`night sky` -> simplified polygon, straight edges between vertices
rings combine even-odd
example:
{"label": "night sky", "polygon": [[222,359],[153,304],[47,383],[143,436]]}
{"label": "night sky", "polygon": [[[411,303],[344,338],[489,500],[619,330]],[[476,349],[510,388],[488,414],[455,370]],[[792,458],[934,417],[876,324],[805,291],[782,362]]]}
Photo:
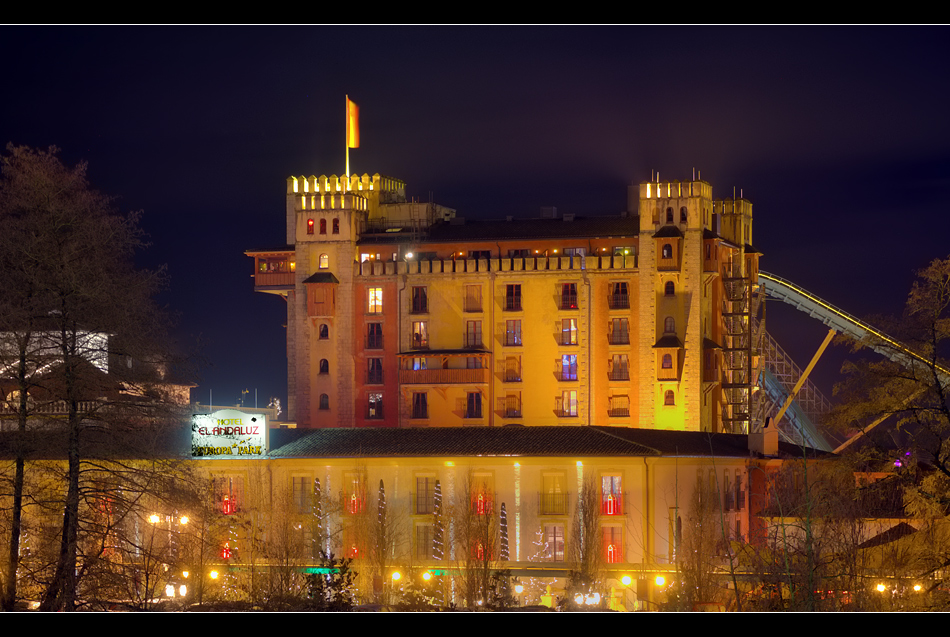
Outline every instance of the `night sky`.
{"label": "night sky", "polygon": [[[754,244],[763,254],[762,269],[783,276],[857,316],[900,313],[915,271],[950,252],[950,212],[946,204],[950,158],[950,31],[945,27],[400,27],[0,27],[4,90],[0,105],[0,143],[61,147],[64,162],[88,161],[90,182],[127,210],[141,210],[152,245],[138,260],[143,268],[167,264],[171,285],[159,300],[177,317],[177,346],[203,360],[192,399],[234,405],[244,388],[263,406],[271,395],[286,399],[283,300],[252,292],[252,263],[243,250],[284,244],[285,179],[292,174],[343,174],[344,97],[347,93],[361,108],[361,148],[351,152],[351,170],[400,177],[413,197],[455,208],[462,217],[484,219],[537,215],[543,205],[578,214],[618,213],[626,208],[627,183],[649,180],[655,170],[663,180],[689,179],[695,167],[720,199],[740,192],[754,204]],[[768,308],[769,330],[803,368],[827,331],[820,323],[778,303]],[[829,395],[846,351],[839,346],[826,355],[814,373],[819,386]]]}

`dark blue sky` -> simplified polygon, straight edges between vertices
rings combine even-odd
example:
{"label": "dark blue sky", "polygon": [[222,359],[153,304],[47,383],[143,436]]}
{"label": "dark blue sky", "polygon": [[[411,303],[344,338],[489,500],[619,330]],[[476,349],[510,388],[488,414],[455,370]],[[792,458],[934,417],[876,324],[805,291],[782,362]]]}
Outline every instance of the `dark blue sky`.
{"label": "dark blue sky", "polygon": [[[161,299],[178,317],[178,338],[189,349],[199,339],[205,361],[195,398],[233,404],[246,387],[261,398],[287,395],[282,300],[252,293],[251,264],[243,250],[283,243],[284,188],[287,175],[343,173],[343,103],[347,92],[361,107],[361,148],[351,152],[352,171],[387,174],[407,180],[410,197],[434,200],[472,218],[536,215],[542,205],[580,214],[619,212],[626,207],[626,183],[647,180],[655,169],[665,179],[687,179],[696,167],[721,198],[740,188],[755,206],[754,244],[764,253],[762,268],[785,277],[858,316],[900,311],[916,269],[950,253],[950,214],[945,203],[950,165],[949,81],[950,31],[945,27],[103,27],[0,27],[5,89],[0,105],[0,143],[61,147],[67,163],[87,160],[92,183],[128,210],[143,209],[152,247],[140,259],[144,266],[168,265],[172,285]],[[776,303],[769,306],[770,331],[804,367],[826,330],[820,324]],[[819,364],[815,377],[829,394],[844,352],[839,348]]]}

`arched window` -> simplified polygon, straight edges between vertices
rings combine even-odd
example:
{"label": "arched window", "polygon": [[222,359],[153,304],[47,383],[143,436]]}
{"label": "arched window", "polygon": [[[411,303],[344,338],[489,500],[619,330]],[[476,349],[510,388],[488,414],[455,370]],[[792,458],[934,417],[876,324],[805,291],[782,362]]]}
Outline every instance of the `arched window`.
{"label": "arched window", "polygon": [[329,266],[329,259],[327,254],[321,254],[319,257],[319,269],[327,269]]}
{"label": "arched window", "polygon": [[319,328],[319,339],[328,339],[328,324],[321,324]]}
{"label": "arched window", "polygon": [[665,296],[673,296],[675,293],[675,285],[673,281],[668,281],[665,285]]}
{"label": "arched window", "polygon": [[664,333],[675,333],[676,329],[675,328],[675,321],[673,317],[666,317],[664,324]]}
{"label": "arched window", "polygon": [[332,233],[335,234],[339,234],[340,231],[339,220],[340,219],[336,218],[334,219],[333,220],[332,229]]}
{"label": "arched window", "polygon": [[329,370],[329,365],[327,359],[321,359],[319,365],[319,374],[328,374]]}
{"label": "arched window", "polygon": [[320,234],[324,236],[327,232],[326,231],[326,219],[321,219],[320,222]]}
{"label": "arched window", "polygon": [[685,206],[680,208],[680,223],[687,223],[687,209]]}
{"label": "arched window", "polygon": [[307,224],[307,234],[310,235],[314,234],[314,220],[312,219],[308,219]]}
{"label": "arched window", "polygon": [[328,394],[321,394],[319,398],[319,410],[329,410],[329,398]]}
{"label": "arched window", "polygon": [[671,259],[673,255],[672,254],[672,248],[671,244],[667,243],[663,245],[661,252],[661,257],[664,259]]}
{"label": "arched window", "polygon": [[672,207],[668,207],[666,211],[666,224],[670,224],[674,223],[673,209]]}
{"label": "arched window", "polygon": [[668,390],[665,392],[664,405],[667,406],[675,406],[675,398],[673,390]]}
{"label": "arched window", "polygon": [[662,358],[661,367],[664,369],[672,369],[672,356],[669,354],[664,354]]}

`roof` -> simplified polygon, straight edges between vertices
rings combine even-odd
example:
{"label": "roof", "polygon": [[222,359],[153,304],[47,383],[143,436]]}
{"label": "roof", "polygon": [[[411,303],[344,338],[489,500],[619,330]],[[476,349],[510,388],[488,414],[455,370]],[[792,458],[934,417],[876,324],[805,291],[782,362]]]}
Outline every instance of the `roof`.
{"label": "roof", "polygon": [[245,250],[246,255],[270,253],[280,253],[295,252],[295,246],[288,244],[283,246],[270,248],[252,249]]}
{"label": "roof", "polygon": [[663,335],[652,348],[682,348],[684,343],[675,335]]}
{"label": "roof", "polygon": [[[530,457],[571,456],[620,456],[643,457],[685,456],[750,458],[747,436],[739,434],[713,434],[705,432],[666,431],[617,427],[577,426],[504,426],[500,427],[357,428],[297,429],[271,430],[269,458],[433,457],[474,456],[519,456]],[[779,448],[783,455],[800,456],[801,452],[796,446],[782,443]]]}
{"label": "roof", "polygon": [[326,272],[317,272],[304,280],[304,283],[328,283],[339,284],[339,280],[332,273]]}
{"label": "roof", "polygon": [[653,238],[683,238],[684,236],[677,226],[666,225],[660,228],[653,236]]}

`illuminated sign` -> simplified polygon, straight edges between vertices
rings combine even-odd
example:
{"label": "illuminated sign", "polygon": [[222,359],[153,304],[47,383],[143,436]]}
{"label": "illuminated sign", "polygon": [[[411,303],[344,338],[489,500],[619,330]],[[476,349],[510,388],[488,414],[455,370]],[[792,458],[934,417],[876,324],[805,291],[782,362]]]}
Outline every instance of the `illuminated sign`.
{"label": "illuminated sign", "polygon": [[249,414],[232,409],[220,410],[210,414],[197,414],[193,415],[192,434],[192,457],[231,458],[264,457],[266,453],[266,437],[267,427],[265,414]]}

